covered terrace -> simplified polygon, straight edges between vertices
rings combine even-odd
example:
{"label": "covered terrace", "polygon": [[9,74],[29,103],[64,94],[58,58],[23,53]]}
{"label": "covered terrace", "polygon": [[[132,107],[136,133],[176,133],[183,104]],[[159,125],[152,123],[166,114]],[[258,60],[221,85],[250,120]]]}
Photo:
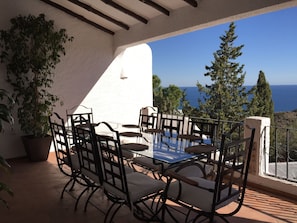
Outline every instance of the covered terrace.
{"label": "covered terrace", "polygon": [[[145,1],[131,0],[127,1],[113,0],[87,0],[83,1],[75,0],[64,1],[56,0],[12,0],[0,2],[1,17],[0,24],[0,29],[8,28],[10,19],[20,14],[24,15],[44,13],[48,19],[52,19],[59,28],[66,28],[67,32],[74,37],[74,41],[66,45],[66,55],[56,69],[53,90],[62,100],[63,106],[57,106],[54,110],[66,119],[66,109],[82,104],[93,109],[95,122],[104,121],[110,121],[122,123],[135,123],[141,107],[152,105],[152,52],[146,43],[197,30],[249,17],[297,6],[297,0],[219,0],[191,0],[165,0]],[[29,163],[25,160],[18,158],[26,156],[20,137],[22,133],[17,122],[13,127],[5,126],[6,131],[0,135],[0,154],[11,161],[13,173],[8,179],[8,183],[15,189],[15,198],[10,202],[16,209],[6,210],[1,210],[1,216],[5,216],[4,222],[19,222],[27,216],[32,222],[62,222],[63,218],[69,217],[64,222],[80,222],[80,217],[85,218],[84,222],[93,222],[92,219],[86,220],[92,213],[73,213],[71,195],[61,202],[58,198],[58,189],[64,180],[55,166],[52,157],[46,163]],[[278,185],[274,190],[269,190],[261,185],[263,178],[255,178],[253,186],[260,185],[264,192],[254,194],[252,188],[247,194],[247,202],[249,202],[234,222],[295,222],[291,214],[296,215],[296,203],[275,197],[283,187]],[[11,89],[5,81],[5,66],[0,63],[0,88]],[[70,215],[62,217],[58,214],[60,209]],[[253,209],[257,209],[263,218],[257,218]],[[100,213],[95,211],[96,218],[100,218]],[[273,202],[279,205],[271,207]],[[266,205],[264,201],[272,201]],[[260,156],[255,160],[261,160]]]}

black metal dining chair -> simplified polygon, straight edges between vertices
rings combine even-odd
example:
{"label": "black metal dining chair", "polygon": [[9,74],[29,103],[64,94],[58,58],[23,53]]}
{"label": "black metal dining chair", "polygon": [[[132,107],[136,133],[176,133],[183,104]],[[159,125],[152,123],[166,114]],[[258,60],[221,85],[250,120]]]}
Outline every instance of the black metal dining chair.
{"label": "black metal dining chair", "polygon": [[142,107],[139,112],[138,123],[136,124],[124,124],[123,127],[140,130],[140,132],[155,133],[161,133],[162,131],[160,127],[160,115],[157,111],[157,107],[147,106],[146,107]]}
{"label": "black metal dining chair", "polygon": [[183,133],[179,135],[179,138],[186,139],[193,141],[198,141],[202,144],[213,145],[215,140],[216,140],[218,124],[216,121],[208,121],[201,119],[193,117],[188,117],[187,122],[184,126]]}
{"label": "black metal dining chair", "polygon": [[83,178],[86,183],[85,187],[79,195],[76,201],[75,210],[77,209],[78,203],[81,198],[87,191],[91,191],[87,199],[84,207],[84,211],[86,211],[89,202],[94,193],[99,189],[100,189],[103,181],[101,163],[98,148],[97,140],[94,127],[93,125],[88,127],[84,126],[74,126],[74,130],[76,139],[75,144],[78,155],[81,174]]}
{"label": "black metal dining chair", "polygon": [[[85,182],[86,182],[85,187],[79,195],[75,206],[75,210],[77,209],[79,201],[86,192],[91,191],[88,195],[88,197],[85,202],[84,211],[86,211],[89,203],[92,197],[95,192],[102,189],[103,178],[102,173],[102,162],[99,153],[98,140],[97,135],[95,131],[97,124],[93,124],[89,126],[80,126],[78,125],[74,127],[75,134],[76,138],[76,148],[78,155],[79,163],[80,167],[81,175]],[[130,173],[134,170],[128,166],[124,166],[126,173]]]}
{"label": "black metal dining chair", "polygon": [[140,127],[142,132],[151,133],[158,133],[162,132],[161,128],[160,127],[160,117],[157,111],[157,109],[156,107],[146,106],[148,107],[144,107],[140,110],[139,121],[139,125]]}
{"label": "black metal dining chair", "polygon": [[125,167],[123,158],[121,145],[118,132],[112,129],[112,128],[107,122],[101,122],[98,127],[105,127],[104,133],[98,134],[99,148],[103,171],[103,186],[105,194],[112,203],[105,216],[104,222],[112,222],[118,210],[124,205],[128,206],[133,213],[138,218],[148,221],[158,220],[158,213],[157,209],[160,205],[148,205],[146,202],[151,199],[158,204],[159,198],[165,186],[164,182],[152,178],[142,173],[136,172],[127,173]]}
{"label": "black metal dining chair", "polygon": [[190,117],[186,125],[185,130],[183,134],[179,135],[179,138],[188,140],[193,142],[197,142],[193,145],[185,148],[185,152],[198,155],[203,154],[205,155],[205,159],[201,159],[197,162],[204,167],[204,171],[207,176],[213,175],[212,161],[216,159],[217,152],[215,151],[219,149],[219,144],[217,140],[217,135],[218,123],[215,121],[208,121]]}
{"label": "black metal dining chair", "polygon": [[61,193],[61,200],[63,197],[64,193],[67,189],[70,184],[69,191],[73,190],[74,186],[77,181],[81,183],[79,179],[81,174],[78,157],[77,153],[73,150],[70,149],[68,140],[67,133],[64,121],[56,112],[53,115],[49,117],[50,128],[51,130],[51,134],[53,138],[53,143],[58,167],[62,173],[69,177],[68,181],[65,185]]}
{"label": "black metal dining chair", "polygon": [[[255,128],[248,129],[249,133],[238,135],[238,133],[235,129],[240,128],[244,125],[238,124],[228,133],[222,135],[219,158],[216,164],[216,175],[214,180],[191,176],[185,176],[176,170],[166,173],[171,176],[172,182],[168,181],[167,196],[168,199],[187,208],[187,210],[185,222],[195,222],[202,217],[207,217],[212,223],[215,216],[218,216],[228,223],[227,217],[236,214],[241,208],[244,198],[247,182],[248,173],[252,150],[255,131]],[[219,209],[232,203],[233,201],[237,204],[230,212],[220,212]]]}
{"label": "black metal dining chair", "polygon": [[180,115],[167,114],[161,113],[160,128],[161,128],[164,135],[168,137],[178,138],[178,137],[183,131],[183,129],[185,117],[186,116]]}

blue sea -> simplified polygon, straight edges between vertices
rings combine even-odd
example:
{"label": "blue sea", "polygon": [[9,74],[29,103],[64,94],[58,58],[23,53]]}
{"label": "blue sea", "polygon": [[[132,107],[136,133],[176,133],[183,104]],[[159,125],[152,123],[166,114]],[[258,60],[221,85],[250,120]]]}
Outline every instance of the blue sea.
{"label": "blue sea", "polygon": [[[296,109],[297,109],[297,85],[270,85],[270,88],[272,92],[272,97],[274,105],[274,112],[279,112],[292,111]],[[183,90],[186,89],[186,95],[187,93],[186,99],[190,102],[191,106],[196,107],[198,107],[198,98],[200,95],[197,87],[179,87]],[[251,88],[251,86],[247,86],[247,90]]]}

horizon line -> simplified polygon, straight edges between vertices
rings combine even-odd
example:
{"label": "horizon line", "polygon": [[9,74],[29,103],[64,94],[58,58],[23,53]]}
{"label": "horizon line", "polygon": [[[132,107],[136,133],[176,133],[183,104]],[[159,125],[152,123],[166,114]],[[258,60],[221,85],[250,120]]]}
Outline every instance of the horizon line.
{"label": "horizon line", "polygon": [[[269,84],[269,86],[297,86],[297,84]],[[180,86],[174,85],[181,88],[192,87],[198,87],[196,86]],[[256,84],[254,85],[242,85],[245,86],[256,86]],[[169,85],[173,85],[175,84],[171,84]],[[167,88],[169,86],[168,84]],[[164,87],[163,85],[162,87]]]}

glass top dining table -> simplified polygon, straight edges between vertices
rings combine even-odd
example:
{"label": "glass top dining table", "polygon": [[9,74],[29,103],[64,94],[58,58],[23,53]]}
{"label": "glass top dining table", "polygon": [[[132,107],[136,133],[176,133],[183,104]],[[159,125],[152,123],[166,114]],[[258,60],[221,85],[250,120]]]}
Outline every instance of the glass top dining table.
{"label": "glass top dining table", "polygon": [[147,157],[152,159],[155,161],[160,161],[169,164],[174,164],[186,161],[197,157],[197,155],[190,154],[185,152],[184,149],[189,146],[195,145],[195,142],[191,142],[187,140],[178,139],[175,137],[167,136],[163,134],[159,133],[141,133],[141,136],[134,137],[120,136],[122,150],[123,149],[128,150],[137,155]]}
{"label": "glass top dining table", "polygon": [[[190,154],[185,152],[185,148],[192,146],[198,145],[202,142],[198,141],[193,141],[185,139],[179,139],[176,135],[172,135],[167,132],[160,133],[142,132],[136,125],[131,127],[126,127],[118,123],[107,123],[111,125],[110,126],[119,132],[120,137],[121,149],[131,152],[136,156],[141,156],[151,158],[155,164],[163,163],[174,166],[176,164],[190,160],[198,157],[200,155],[194,154]],[[95,130],[97,134],[102,133],[103,129],[97,129],[95,126]]]}

